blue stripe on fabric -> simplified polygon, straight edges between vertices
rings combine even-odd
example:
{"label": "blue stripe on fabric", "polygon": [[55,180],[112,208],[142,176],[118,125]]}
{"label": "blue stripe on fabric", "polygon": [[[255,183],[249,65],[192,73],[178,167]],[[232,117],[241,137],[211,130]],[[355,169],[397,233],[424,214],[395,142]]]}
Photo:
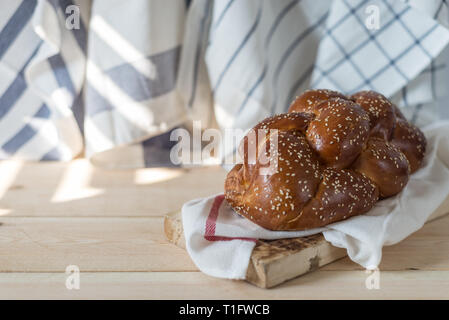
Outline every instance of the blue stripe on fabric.
{"label": "blue stripe on fabric", "polygon": [[202,44],[205,30],[206,26],[206,23],[211,6],[211,1],[206,1],[205,9],[203,15],[201,19],[198,41],[196,48],[194,66],[193,84],[191,94],[188,103],[189,108],[191,108],[194,102],[196,95],[196,90],[198,81],[199,67],[200,58],[202,50]]}
{"label": "blue stripe on fabric", "polygon": [[62,156],[62,154],[59,148],[60,147],[55,147],[52,149],[43,156],[40,160],[41,161],[52,161],[61,160]]}
{"label": "blue stripe on fabric", "polygon": [[415,125],[418,118],[419,113],[421,110],[423,106],[423,104],[418,104],[415,109],[411,119],[411,123]]}
{"label": "blue stripe on fabric", "polygon": [[47,0],[47,2],[51,4],[54,8],[56,11],[59,7],[59,0]]}
{"label": "blue stripe on fabric", "polygon": [[367,1],[361,1],[356,7],[352,8],[351,6],[350,11],[350,12],[345,14],[345,15],[336,22],[335,23],[334,25],[329,27],[328,30],[333,30],[337,28],[357,11],[365,5]]}
{"label": "blue stripe on fabric", "polygon": [[45,104],[43,104],[36,114],[32,117],[37,118],[47,119],[50,118],[51,112],[47,105]]}
{"label": "blue stripe on fabric", "polygon": [[[76,41],[84,54],[88,53],[87,52],[87,35],[88,35],[86,27],[83,22],[82,17],[80,17],[79,22],[80,20],[79,29],[74,29],[70,30],[73,34]],[[73,1],[69,0],[59,0],[59,4],[66,18],[70,16],[71,14],[65,11],[68,6],[74,5],[76,6]]]}
{"label": "blue stripe on fabric", "polygon": [[351,57],[346,51],[341,44],[335,37],[332,32],[328,32],[329,37],[332,39],[339,49],[340,51],[343,55],[345,60],[348,61],[353,68],[359,75],[363,80],[365,83],[369,84],[369,80],[368,80],[360,69],[351,59]]}
{"label": "blue stripe on fabric", "polygon": [[[393,59],[393,63],[401,58],[409,52],[415,46],[415,42],[413,44],[406,48]],[[370,81],[374,80],[376,78],[384,72],[391,66],[391,62],[387,64],[384,67],[379,70],[371,77],[370,76]],[[434,24],[434,26],[421,36],[417,41],[421,41],[424,39],[434,31],[440,25],[438,24]],[[359,91],[364,85],[365,84],[361,84],[352,91],[356,92]]]}
{"label": "blue stripe on fabric", "polygon": [[407,90],[407,86],[405,86],[402,90],[402,98],[405,106],[408,106]]}
{"label": "blue stripe on fabric", "polygon": [[142,142],[143,152],[145,167],[179,167],[179,165],[174,165],[170,158],[170,152],[173,146],[174,146],[179,142],[170,140],[170,136],[173,130],[178,128],[174,128],[169,131],[160,135],[150,138]]}
{"label": "blue stripe on fabric", "polygon": [[34,11],[37,4],[37,0],[27,0],[22,2],[8,21],[4,27],[0,32],[0,60],[11,45],[26,25],[30,19]]}
{"label": "blue stripe on fabric", "polygon": [[[304,39],[306,37],[311,33],[319,26],[320,26],[327,17],[330,12],[327,12],[319,18],[316,23],[315,23],[299,34],[286,50],[281,57],[280,62],[277,67],[274,74],[273,80],[273,84],[276,84],[278,81],[280,73],[283,67],[290,56],[295,49]],[[278,94],[276,89],[273,101],[270,110],[271,113],[273,113],[275,108]]]}
{"label": "blue stripe on fabric", "polygon": [[268,47],[274,33],[280,23],[285,17],[301,0],[293,0],[279,13],[275,20],[273,24],[270,28],[265,41],[265,48],[267,48]]}
{"label": "blue stripe on fabric", "polygon": [[36,47],[21,69],[18,73],[16,77],[9,86],[3,93],[3,94],[0,98],[0,120],[9,112],[9,110],[13,107],[15,103],[21,96],[25,91],[27,87],[26,82],[24,78],[24,72],[26,68],[31,61],[37,53],[42,43],[42,40]]}
{"label": "blue stripe on fabric", "polygon": [[[367,45],[378,36],[387,29],[390,25],[396,21],[394,17],[386,23],[378,30],[374,33],[372,35],[371,33],[369,38],[357,46],[347,54],[350,55],[350,56],[354,54],[358,51],[360,50]],[[343,57],[333,65],[333,66],[326,70],[321,72],[321,76],[317,78],[312,85],[312,87],[314,87],[320,82],[323,77],[332,72],[339,67],[342,63],[346,61],[346,57]],[[398,14],[399,17],[406,13],[406,12],[410,10],[410,7],[408,7]]]}
{"label": "blue stripe on fabric", "polygon": [[[402,77],[407,81],[409,80],[405,74],[399,67],[394,64],[391,58],[384,48],[380,45],[375,36],[373,36],[367,28],[363,27],[362,29],[365,30],[368,36],[368,40],[373,42],[376,46],[382,53],[390,62],[391,64]],[[353,13],[354,17],[359,23],[359,24],[364,26],[364,23],[357,14],[357,13],[346,0],[343,0],[344,3],[349,10]],[[364,85],[372,86],[370,80],[366,78],[360,70],[361,69],[356,69],[356,70],[362,78],[364,82]],[[344,60],[349,61],[355,68],[355,64],[352,61],[349,54],[345,54]],[[393,11],[394,18],[390,21],[392,22],[396,21],[400,19],[400,15],[397,14]],[[326,75],[326,73],[323,74]]]}
{"label": "blue stripe on fabric", "polygon": [[86,115],[90,116],[94,116],[102,112],[109,111],[113,110],[113,107],[109,101],[104,97],[87,81],[86,90],[86,106],[89,106],[85,110]]}
{"label": "blue stripe on fabric", "polygon": [[68,70],[65,62],[61,54],[58,54],[47,59],[52,69],[54,75],[58,84],[62,88],[66,88],[72,95],[73,99],[71,109],[74,115],[76,121],[82,134],[84,131],[84,113],[83,96],[82,92],[77,93],[76,89]]}
{"label": "blue stripe on fabric", "polygon": [[221,73],[217,81],[213,90],[214,94],[218,89],[224,77],[224,76],[230,68],[230,67],[238,55],[240,53],[247,43],[256,29],[260,20],[261,14],[261,8],[260,6],[256,17],[256,18],[254,22],[249,30],[236,50],[235,50],[230,59],[227,63],[224,69]]}
{"label": "blue stripe on fabric", "polygon": [[[382,53],[390,62],[390,63],[403,78],[408,82],[409,80],[405,73],[396,65],[390,56],[381,44],[377,41],[376,37],[372,37],[371,33],[370,32],[367,28],[363,27],[362,29],[365,30],[368,36],[376,46]],[[401,17],[403,13],[400,15],[395,12],[392,8],[389,8],[393,15],[394,16],[392,20],[395,21],[401,21]],[[354,16],[355,18],[360,24],[364,26],[364,22],[354,11]],[[365,85],[371,85],[369,79],[364,78]],[[348,4],[347,0],[343,0],[346,6],[350,9],[350,4]]]}
{"label": "blue stripe on fabric", "polygon": [[13,154],[27,142],[37,133],[37,131],[27,124],[11,139],[2,146],[2,149],[7,153],[11,155]]}
{"label": "blue stripe on fabric", "polygon": [[266,65],[265,66],[263,69],[261,74],[253,85],[247,93],[244,100],[239,108],[237,112],[237,115],[239,115],[243,110],[250,98],[256,89],[263,80],[266,74],[267,70],[268,69]]}
{"label": "blue stripe on fabric", "polygon": [[[433,64],[435,65],[432,67],[427,68],[422,71],[424,73],[430,73],[436,71],[440,71],[445,68],[446,68],[446,64],[442,63],[444,64],[437,65]],[[432,61],[435,62],[435,61],[436,60]]]}
{"label": "blue stripe on fabric", "polygon": [[413,39],[416,43],[429,58],[431,59],[433,58],[431,54],[418,42],[416,42],[417,40],[416,36],[411,31],[407,25],[405,25],[405,24],[396,13],[393,8],[387,1],[383,0],[384,3],[393,14],[394,14],[395,18],[402,26],[406,31]]}
{"label": "blue stripe on fabric", "polygon": [[142,101],[158,97],[171,91],[175,88],[180,55],[181,50],[181,46],[178,46],[172,49],[147,57],[155,67],[157,71],[157,75],[156,79],[150,79],[138,71],[135,67],[128,63],[115,67],[107,71],[106,74],[111,80],[134,100],[138,101]]}
{"label": "blue stripe on fabric", "polygon": [[[0,148],[10,155],[12,155],[35,136],[37,132],[31,125],[27,124],[20,130],[10,139]],[[43,104],[34,116],[38,118],[49,118],[50,114],[48,107],[44,104]]]}
{"label": "blue stripe on fabric", "polygon": [[[338,91],[345,92],[341,86],[329,75],[326,76],[326,80],[327,80],[333,84]],[[315,70],[316,70],[321,73],[322,76],[324,73],[324,71],[317,65],[315,65]]]}
{"label": "blue stripe on fabric", "polygon": [[308,77],[310,77],[313,71],[315,65],[313,63],[312,65],[308,67],[304,73],[296,80],[289,91],[285,110],[287,110],[289,107],[292,101],[296,91],[297,93],[301,87]]}
{"label": "blue stripe on fabric", "polygon": [[221,23],[226,14],[231,6],[234,2],[236,0],[230,0],[226,5],[220,14],[216,22],[214,23],[213,28],[213,29],[217,29]]}
{"label": "blue stripe on fabric", "polygon": [[[431,75],[430,76],[431,80],[431,84],[432,96],[434,99],[437,97],[435,85],[435,71],[437,71],[438,70],[436,66],[435,65],[435,61],[432,57],[432,59],[430,67],[430,71]],[[443,4],[447,4],[445,0],[441,0],[440,4],[434,15],[434,19],[437,20],[440,12],[442,10]]]}
{"label": "blue stripe on fabric", "polygon": [[0,98],[0,119],[4,117],[9,110],[13,107],[15,103],[21,96],[27,87],[27,85],[24,78],[23,79],[23,74],[19,73]]}
{"label": "blue stripe on fabric", "polygon": [[431,87],[432,97],[434,100],[437,96],[435,84],[436,81],[435,76],[435,71],[437,70],[435,66],[435,62],[436,61],[432,60],[430,66],[430,85]]}
{"label": "blue stripe on fabric", "polygon": [[280,62],[277,67],[274,74],[274,83],[275,81],[276,83],[279,78],[280,73],[282,70],[286,62],[296,47],[311,33],[327,18],[328,14],[328,11],[327,13],[320,17],[316,23],[309,27],[298,35],[295,39],[285,51],[282,55],[280,61]]}
{"label": "blue stripe on fabric", "polygon": [[59,87],[66,88],[73,96],[76,94],[76,90],[67,68],[66,64],[61,54],[57,54],[47,59],[52,69],[54,75],[59,86]]}
{"label": "blue stripe on fabric", "polygon": [[[284,8],[281,11],[275,19],[274,22],[270,28],[264,43],[264,49],[267,53],[272,37],[280,24],[280,23],[291,9],[302,0],[293,0]],[[268,63],[265,58],[264,67],[261,74],[257,79],[246,95],[244,100],[238,110],[237,115],[241,113],[252,95],[257,88],[262,82],[266,75],[268,67]]]}
{"label": "blue stripe on fabric", "polygon": [[437,19],[442,9],[444,4],[446,4],[447,6],[446,0],[441,0],[440,4],[436,11],[434,15],[434,19]]}
{"label": "blue stripe on fabric", "polygon": [[82,135],[84,135],[84,117],[85,113],[84,108],[84,89],[82,89],[73,102],[72,106],[71,108],[78,126]]}
{"label": "blue stripe on fabric", "polygon": [[[392,59],[389,55],[384,48],[370,32],[367,28],[364,27],[361,29],[365,30],[369,38],[389,61],[390,61],[390,63],[403,78],[407,81],[409,81],[408,77],[406,76],[404,72],[401,71],[397,65],[395,65]],[[395,14],[397,13],[392,10],[391,10],[394,16],[392,20],[392,22],[394,22],[400,20],[400,17],[405,13],[399,14]],[[356,11],[354,11],[354,15],[355,19],[359,22],[360,25],[364,26],[364,23],[361,18],[357,15]],[[370,80],[365,77],[362,74],[362,78],[364,79],[364,85],[369,85],[371,86]],[[348,9],[352,10],[352,9],[350,5],[347,1],[348,0],[343,0],[344,4],[348,7]],[[349,56],[344,59],[348,60],[352,63]]]}

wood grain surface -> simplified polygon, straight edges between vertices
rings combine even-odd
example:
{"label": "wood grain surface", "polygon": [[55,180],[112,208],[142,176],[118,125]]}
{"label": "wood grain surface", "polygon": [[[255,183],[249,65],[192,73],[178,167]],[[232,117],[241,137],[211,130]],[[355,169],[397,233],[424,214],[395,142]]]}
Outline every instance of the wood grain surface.
{"label": "wood grain surface", "polygon": [[[17,161],[1,161],[0,167],[0,298],[31,299],[59,298],[66,299],[104,298],[147,299],[329,299],[425,298],[449,299],[449,217],[445,216],[431,222],[399,244],[385,248],[380,269],[380,289],[370,291],[365,285],[368,274],[346,257],[314,271],[268,290],[261,289],[242,281],[232,281],[212,278],[199,272],[184,250],[166,241],[163,229],[163,216],[178,210],[185,201],[222,191],[225,172],[219,167],[185,170],[166,170],[148,169],[111,171],[92,167],[85,159],[65,163],[25,163]],[[65,267],[72,264],[78,265],[81,273],[80,290],[67,290],[65,284],[66,278]]]}
{"label": "wood grain surface", "polygon": [[[246,281],[259,287],[264,288],[271,288],[291,279],[316,270],[332,262],[334,262],[346,256],[346,250],[332,246],[331,244],[327,242],[322,234],[318,234],[300,238],[282,239],[268,241],[266,240],[258,240],[254,249],[251,255],[246,275]],[[179,247],[185,248],[185,240],[182,225],[182,217],[180,212],[176,212],[165,216],[164,223],[164,230],[168,240]],[[449,212],[449,196],[434,213],[429,218],[429,222],[445,215]]]}

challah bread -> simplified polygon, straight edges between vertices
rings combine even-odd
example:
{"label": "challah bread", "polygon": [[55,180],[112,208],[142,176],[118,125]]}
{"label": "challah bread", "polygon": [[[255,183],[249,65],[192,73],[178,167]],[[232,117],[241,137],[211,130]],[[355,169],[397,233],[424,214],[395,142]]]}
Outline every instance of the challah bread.
{"label": "challah bread", "polygon": [[368,113],[370,120],[370,137],[378,137],[388,141],[395,126],[396,118],[393,106],[391,102],[381,94],[371,91],[361,91],[351,96],[350,99],[359,105]]}
{"label": "challah bread", "polygon": [[[425,137],[419,129],[408,122],[396,106],[381,94],[370,91],[363,91],[347,97],[337,92],[328,90],[308,90],[291,104],[288,113],[267,118],[258,124],[242,140],[238,150],[244,162],[236,165],[228,174],[225,183],[225,198],[236,212],[264,228],[272,230],[302,230],[324,226],[369,211],[379,199],[395,195],[403,189],[412,173],[421,167],[426,147]],[[271,164],[275,169],[263,173]]]}
{"label": "challah bread", "polygon": [[331,99],[319,102],[312,107],[308,106],[301,108],[301,105],[297,105],[298,112],[307,112],[302,110],[306,109],[310,112],[315,115],[306,132],[306,136],[311,146],[317,153],[320,158],[327,166],[340,169],[346,167],[352,163],[361,151],[368,137],[370,128],[369,117],[358,105],[351,101],[339,98],[331,98]]}

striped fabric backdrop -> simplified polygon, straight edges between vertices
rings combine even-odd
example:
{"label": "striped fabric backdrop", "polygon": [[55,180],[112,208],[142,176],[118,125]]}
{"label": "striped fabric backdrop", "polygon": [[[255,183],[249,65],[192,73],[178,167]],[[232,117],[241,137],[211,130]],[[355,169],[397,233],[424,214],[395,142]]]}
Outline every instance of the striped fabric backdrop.
{"label": "striped fabric backdrop", "polygon": [[[82,89],[84,81],[84,68],[87,45],[87,31],[82,20],[80,29],[71,31],[61,26],[66,17],[65,8],[70,5],[79,4],[68,1],[41,1],[32,0],[3,2],[0,21],[0,69],[2,73],[0,80],[1,101],[0,106],[0,158],[16,157],[33,160],[69,160],[82,151],[83,145],[82,137],[83,119]],[[82,6],[81,19],[88,16],[89,6]]]}
{"label": "striped fabric backdrop", "polygon": [[[196,0],[190,1],[168,0],[14,0],[0,3],[0,159],[15,158],[35,160],[69,160],[84,152],[95,164],[112,167],[170,166],[169,151],[175,142],[169,140],[171,129],[186,125],[192,120],[201,120],[203,127],[234,128],[248,129],[264,117],[286,111],[293,98],[306,88],[330,88],[349,93],[364,89],[378,90],[393,99],[411,120],[422,126],[442,117],[449,117],[449,108],[443,104],[449,82],[449,48],[449,8],[446,0],[336,0],[291,0]],[[375,6],[379,13],[379,28],[367,29],[368,6]],[[67,28],[67,21],[73,21],[74,8],[79,10],[79,28]],[[234,149],[229,147],[224,154],[232,154]]]}

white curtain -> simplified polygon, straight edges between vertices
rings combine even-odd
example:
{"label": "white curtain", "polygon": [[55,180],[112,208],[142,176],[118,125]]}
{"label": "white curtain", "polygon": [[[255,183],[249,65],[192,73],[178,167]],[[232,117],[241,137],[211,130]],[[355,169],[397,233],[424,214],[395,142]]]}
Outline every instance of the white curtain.
{"label": "white curtain", "polygon": [[[331,88],[347,93],[367,89],[376,90],[393,99],[403,110],[409,119],[422,126],[449,116],[449,107],[446,103],[449,80],[448,64],[449,14],[447,3],[441,0],[420,1],[380,0],[369,1],[353,0],[323,1],[307,0],[192,0],[77,0],[16,0],[0,2],[0,159],[13,158],[36,160],[69,160],[84,153],[97,165],[112,167],[170,166],[169,151],[173,144],[169,139],[172,128],[188,127],[193,120],[200,120],[203,127],[248,129],[264,117],[286,111],[291,100],[307,88]],[[374,19],[378,12],[378,27],[370,28],[366,19]]]}

